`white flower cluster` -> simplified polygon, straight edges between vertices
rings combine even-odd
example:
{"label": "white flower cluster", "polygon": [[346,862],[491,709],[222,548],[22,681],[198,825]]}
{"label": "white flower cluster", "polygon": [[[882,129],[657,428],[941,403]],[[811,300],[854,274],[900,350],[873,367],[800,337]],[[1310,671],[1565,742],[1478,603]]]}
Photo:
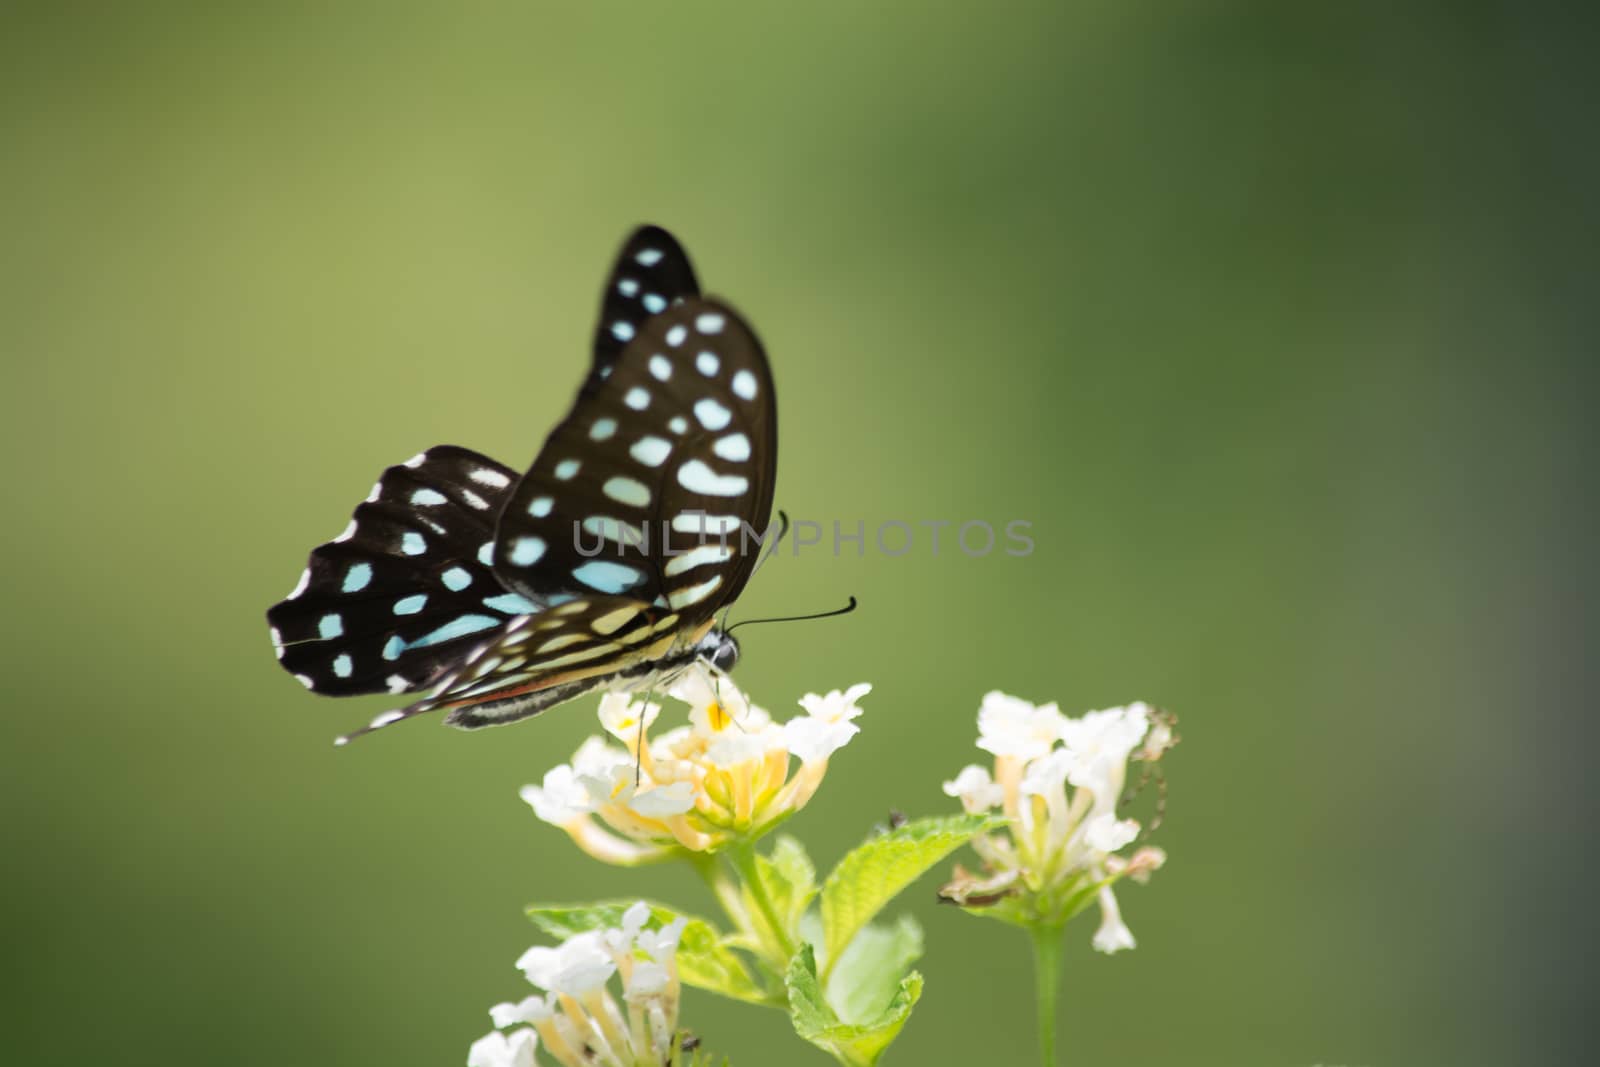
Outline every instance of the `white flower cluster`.
{"label": "white flower cluster", "polygon": [[[669,1062],[674,1040],[681,991],[674,957],[685,922],[680,918],[657,930],[647,929],[651,909],[641,901],[624,912],[621,927],[582,933],[554,948],[538,946],[529,949],[516,963],[531,984],[545,991],[515,1003],[499,1003],[489,1010],[496,1030],[474,1043],[468,1053],[467,1067],[533,1067],[538,1046],[564,1067],[641,1067]],[[613,975],[620,975],[625,1008],[618,1004],[607,986]]]}
{"label": "white flower cluster", "polygon": [[1008,834],[983,834],[972,841],[986,868],[982,878],[962,873],[944,890],[947,899],[975,908],[1020,901],[1030,921],[1063,923],[1076,912],[1086,887],[1093,889],[1102,909],[1102,922],[1092,944],[1107,954],[1135,946],[1133,936],[1122,920],[1111,885],[1124,875],[1142,882],[1165,861],[1164,852],[1146,847],[1127,857],[1116,854],[1134,841],[1141,827],[1137,820],[1118,817],[1117,807],[1124,788],[1130,759],[1156,761],[1174,742],[1169,718],[1142,703],[1088,713],[1076,719],[1063,715],[1055,704],[1035,705],[996,691],[985,695],[978,715],[979,747],[995,756],[993,774],[986,767],[970,764],[944,785],[945,794],[959,798],[966,812],[978,813],[1000,808],[1010,822]]}
{"label": "white flower cluster", "polygon": [[[858,700],[871,690],[867,683],[799,700],[806,713],[780,725],[747,698],[727,676],[701,665],[684,674],[668,694],[688,706],[690,723],[650,739],[648,733],[661,708],[614,693],[602,698],[598,717],[610,739],[593,735],[582,744],[570,762],[549,770],[540,785],[526,785],[520,793],[540,819],[564,828],[586,852],[606,862],[629,866],[689,851],[709,852],[737,839],[751,839],[785,815],[805,806],[820,784],[830,756],[857,734]],[[790,776],[791,756],[799,761],[798,771]]]}

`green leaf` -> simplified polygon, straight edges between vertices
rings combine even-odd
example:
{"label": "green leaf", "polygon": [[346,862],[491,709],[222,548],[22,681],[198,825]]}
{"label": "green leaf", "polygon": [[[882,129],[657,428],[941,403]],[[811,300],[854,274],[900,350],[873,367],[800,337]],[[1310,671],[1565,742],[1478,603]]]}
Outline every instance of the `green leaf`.
{"label": "green leaf", "polygon": [[695,919],[688,922],[683,932],[676,958],[681,980],[688,985],[747,1003],[770,1004],[772,999],[752,977],[743,960],[728,947],[725,941],[708,922]]}
{"label": "green leaf", "polygon": [[921,975],[913,972],[903,978],[884,1010],[873,1019],[849,1024],[840,1020],[824,997],[816,966],[814,949],[807,943],[795,954],[786,977],[792,1024],[802,1038],[833,1055],[838,1061],[851,1067],[872,1067],[901,1031],[920,995],[923,982]]}
{"label": "green leaf", "polygon": [[[623,913],[637,901],[630,900],[578,905],[529,905],[525,910],[526,915],[543,932],[555,940],[564,940],[590,930],[621,927]],[[651,916],[646,925],[653,929],[657,929],[671,922],[678,914],[662,905],[650,904]]]}
{"label": "green leaf", "polygon": [[895,896],[937,863],[978,833],[1002,822],[986,815],[960,815],[916,820],[871,839],[847,854],[829,875],[822,890],[821,909],[825,934],[825,955],[832,965],[857,933]]}
{"label": "green leaf", "polygon": [[[685,924],[676,957],[680,978],[686,984],[738,1000],[754,1003],[770,1003],[771,999],[752,978],[744,963],[728,946],[724,937],[706,920],[684,915]],[[526,912],[531,921],[551,938],[563,940],[590,930],[619,927],[624,913],[635,901],[623,901],[571,906],[529,906]],[[659,929],[681,916],[671,908],[650,902],[651,915],[645,926],[651,929]]]}
{"label": "green leaf", "polygon": [[911,915],[901,915],[893,925],[869,924],[858,933],[835,966],[830,967],[825,990],[826,1000],[843,1022],[859,1023],[879,1017],[886,1011],[911,965],[923,954],[923,936],[921,928]]}

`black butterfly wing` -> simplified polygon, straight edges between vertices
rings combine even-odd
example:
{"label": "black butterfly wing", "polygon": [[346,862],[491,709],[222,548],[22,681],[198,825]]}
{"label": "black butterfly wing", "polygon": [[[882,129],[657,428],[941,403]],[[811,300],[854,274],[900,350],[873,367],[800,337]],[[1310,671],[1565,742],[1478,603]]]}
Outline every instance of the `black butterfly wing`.
{"label": "black butterfly wing", "polygon": [[495,520],[518,477],[512,470],[473,451],[442,445],[386,470],[343,534],[315,549],[296,589],[267,613],[281,664],[312,691],[332,695],[411,691],[427,687],[516,615],[538,610],[539,604],[505,590],[489,566]]}
{"label": "black butterfly wing", "polygon": [[624,243],[614,262],[603,293],[595,337],[591,384],[596,385],[650,318],[685,300],[699,297],[700,290],[687,254],[671,234],[657,226],[645,225],[635,230]]}
{"label": "black butterfly wing", "polygon": [[539,455],[506,502],[496,527],[494,570],[506,587],[536,601],[582,593],[628,597],[682,614],[685,627],[691,629],[739,594],[757,560],[760,538],[770,517],[776,470],[777,418],[771,371],[758,338],[734,309],[713,299],[697,297],[647,319],[617,358],[609,374],[585,386],[569,416],[551,433]]}
{"label": "black butterfly wing", "polygon": [[450,666],[421,699],[408,706],[379,714],[368,726],[339,739],[340,743],[409,718],[447,708],[446,724],[467,730],[500,725],[526,718],[598,688],[631,669],[647,670],[679,644],[680,615],[627,597],[583,596],[551,607],[541,613],[517,617]]}

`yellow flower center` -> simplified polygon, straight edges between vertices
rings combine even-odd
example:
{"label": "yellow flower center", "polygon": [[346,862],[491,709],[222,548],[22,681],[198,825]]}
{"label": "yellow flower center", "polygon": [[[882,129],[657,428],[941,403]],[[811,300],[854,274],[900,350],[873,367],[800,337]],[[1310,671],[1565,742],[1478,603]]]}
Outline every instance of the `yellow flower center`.
{"label": "yellow flower center", "polygon": [[707,707],[707,715],[708,723],[714,732],[720,732],[728,725],[730,718],[727,712],[719,702],[714,701]]}

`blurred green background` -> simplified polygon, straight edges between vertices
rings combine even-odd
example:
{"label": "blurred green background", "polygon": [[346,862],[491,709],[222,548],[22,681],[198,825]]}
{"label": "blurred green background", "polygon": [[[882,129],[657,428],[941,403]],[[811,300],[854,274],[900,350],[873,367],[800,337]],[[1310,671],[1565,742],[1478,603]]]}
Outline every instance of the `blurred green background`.
{"label": "blurred green background", "polygon": [[[606,261],[631,225],[652,219],[680,234],[708,287],[748,313],[772,352],[784,421],[778,503],[800,518],[1033,521],[1032,557],[834,557],[818,550],[773,562],[742,598],[745,614],[819,610],[856,593],[864,607],[850,620],[749,631],[740,680],[780,714],[802,691],[873,681],[864,728],[793,829],[827,865],[894,809],[950,811],[938,784],[971,759],[977,699],[993,686],[1077,712],[1143,697],[1178,711],[1185,741],[1169,759],[1168,869],[1122,898],[1140,948],[1110,959],[1090,952],[1091,918],[1070,932],[1062,1027],[1071,1064],[1439,1064],[1576,1063],[1596,919],[1580,898],[1590,799],[1575,712],[1586,706],[1594,341],[1592,49],[1578,28],[1528,6],[1102,3],[1043,5],[520,5],[6,5],[0,29],[0,350],[4,356],[4,841],[0,1059],[13,1064],[452,1064],[488,1026],[485,1008],[522,987],[511,961],[533,941],[523,903],[646,894],[710,911],[687,871],[616,871],[589,862],[515,797],[595,727],[587,703],[513,729],[468,735],[417,723],[336,752],[330,739],[388,704],[313,698],[275,665],[262,616],[388,464],[445,441],[525,465],[577,387]],[[1020,934],[934,906],[932,875],[905,899],[927,928],[926,993],[891,1063],[1028,1063],[1034,1043],[1026,947]],[[823,1062],[777,1015],[689,993],[683,1021],[740,1067]]]}

